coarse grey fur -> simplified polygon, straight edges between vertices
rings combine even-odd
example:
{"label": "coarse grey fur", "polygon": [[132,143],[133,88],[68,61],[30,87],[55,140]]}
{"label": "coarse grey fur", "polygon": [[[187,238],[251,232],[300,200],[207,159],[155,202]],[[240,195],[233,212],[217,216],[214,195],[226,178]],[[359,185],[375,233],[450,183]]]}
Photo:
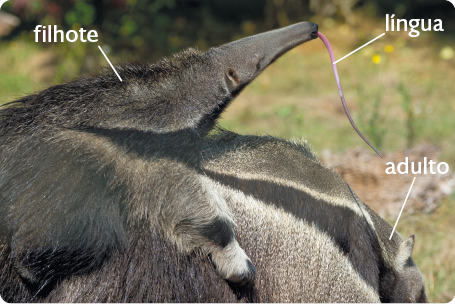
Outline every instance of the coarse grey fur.
{"label": "coarse grey fur", "polygon": [[[215,188],[223,197],[232,210],[238,226],[237,239],[257,268],[255,285],[242,288],[232,288],[220,278],[205,255],[199,253],[185,254],[147,225],[139,226],[128,234],[125,250],[106,262],[102,268],[87,274],[72,276],[64,280],[44,298],[36,299],[43,302],[239,302],[428,302],[422,276],[410,258],[414,236],[404,241],[396,231],[391,241],[387,240],[393,228],[357,198],[338,174],[322,166],[306,144],[298,141],[290,142],[267,136],[243,136],[222,130],[208,136],[202,145],[204,180]],[[33,297],[9,262],[10,251],[3,245],[0,263],[0,285],[8,283],[11,288],[3,290],[2,296],[13,302],[26,301]]]}
{"label": "coarse grey fur", "polygon": [[215,185],[216,190],[224,196],[237,221],[239,241],[257,267],[256,287],[258,291],[256,301],[265,302],[428,302],[423,277],[411,258],[415,237],[404,240],[397,231],[389,240],[393,228],[359,199],[344,180],[336,172],[322,165],[305,142],[290,142],[267,136],[242,136],[226,131],[219,131],[206,140],[204,154],[204,173]]}
{"label": "coarse grey fur", "polygon": [[251,282],[254,276],[255,268],[234,237],[234,220],[225,200],[202,175],[201,160],[201,146],[221,113],[237,94],[263,70],[280,55],[297,45],[316,38],[317,25],[304,22],[281,29],[246,38],[211,49],[204,53],[191,49],[153,65],[134,63],[123,64],[116,68],[123,80],[119,81],[111,69],[104,69],[98,74],[55,86],[13,102],[0,111],[0,143],[2,156],[0,160],[0,238],[4,240],[15,271],[34,290],[37,297],[42,296],[67,276],[82,275],[100,268],[108,259],[113,259],[126,247],[131,231],[146,224],[185,253],[198,249],[208,254],[222,277],[234,283],[243,284]]}

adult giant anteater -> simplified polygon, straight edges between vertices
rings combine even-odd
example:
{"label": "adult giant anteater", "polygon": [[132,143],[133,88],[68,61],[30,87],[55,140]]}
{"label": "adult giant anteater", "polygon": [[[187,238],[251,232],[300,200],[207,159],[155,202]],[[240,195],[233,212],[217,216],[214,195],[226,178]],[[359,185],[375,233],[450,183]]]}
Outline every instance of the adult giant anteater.
{"label": "adult giant anteater", "polygon": [[11,262],[11,250],[4,242],[0,250],[2,259],[0,263],[2,296],[13,302],[27,301],[31,299],[46,302],[231,302],[235,301],[284,302],[427,302],[422,276],[411,259],[414,237],[405,240],[395,231],[391,241],[387,240],[393,228],[357,198],[338,174],[322,166],[304,143],[285,141],[270,137],[242,136],[221,130],[206,138],[202,146],[202,167],[205,174],[204,181],[212,186],[226,201],[236,219],[238,240],[257,267],[254,287],[232,290],[220,276],[203,253],[186,254],[180,251],[146,222],[128,231],[125,248],[94,271],[66,278],[42,297],[35,298],[35,291],[26,286]]}
{"label": "adult giant anteater", "polygon": [[[117,67],[122,83],[109,68],[94,76],[76,80],[15,101],[0,112],[0,141],[2,157],[0,161],[0,270],[1,295],[8,301],[234,301],[239,300],[270,301],[417,301],[426,299],[422,278],[410,257],[414,239],[403,240],[397,233],[389,244],[383,237],[391,228],[359,200],[340,177],[320,164],[306,147],[271,138],[245,137],[225,132],[209,135],[218,117],[234,97],[270,63],[292,47],[316,37],[317,26],[310,23],[300,23],[286,28],[242,39],[202,53],[191,49],[155,65],[125,64]],[[253,285],[237,287],[254,279],[254,263],[259,268]],[[234,236],[234,218],[240,227],[236,230],[241,247]]]}

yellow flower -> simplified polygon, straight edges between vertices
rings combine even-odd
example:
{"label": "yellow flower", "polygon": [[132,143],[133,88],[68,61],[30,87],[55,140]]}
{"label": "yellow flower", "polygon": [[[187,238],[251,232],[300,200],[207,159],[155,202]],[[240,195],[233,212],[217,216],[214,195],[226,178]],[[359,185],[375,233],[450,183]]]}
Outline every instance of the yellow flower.
{"label": "yellow flower", "polygon": [[372,58],[372,60],[375,64],[379,64],[381,61],[381,57],[379,55],[375,54]]}
{"label": "yellow flower", "polygon": [[443,48],[440,53],[441,58],[446,59],[444,60],[449,60],[454,57],[455,52],[454,51],[451,47],[447,46]]}
{"label": "yellow flower", "polygon": [[385,52],[389,53],[393,52],[394,48],[392,45],[387,45],[385,48]]}

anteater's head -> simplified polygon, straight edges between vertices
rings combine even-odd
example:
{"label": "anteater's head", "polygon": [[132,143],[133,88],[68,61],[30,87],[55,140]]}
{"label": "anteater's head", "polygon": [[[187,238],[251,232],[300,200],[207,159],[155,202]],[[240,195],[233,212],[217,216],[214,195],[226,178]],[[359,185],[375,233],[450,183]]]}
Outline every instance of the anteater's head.
{"label": "anteater's head", "polygon": [[125,129],[165,133],[183,130],[193,130],[204,134],[212,127],[220,114],[234,97],[263,70],[281,55],[296,46],[317,37],[317,24],[303,22],[288,27],[241,39],[204,52],[189,49],[169,59],[164,59],[155,64],[128,63],[115,67],[123,81],[121,82],[110,68],[105,68],[98,74],[91,77],[83,77],[71,82],[49,88],[35,95],[28,96],[15,102],[19,107],[10,107],[0,113],[0,131],[9,128],[30,128],[34,129],[60,127],[76,129],[86,128]]}
{"label": "anteater's head", "polygon": [[388,260],[381,272],[381,275],[379,291],[382,302],[393,303],[391,302],[400,303],[425,303],[429,302],[425,289],[424,279],[411,257],[415,241],[415,236],[413,235],[404,241],[402,239],[396,232],[392,241],[395,253],[394,252],[395,257]]}
{"label": "anteater's head", "polygon": [[288,27],[241,39],[209,50],[204,56],[208,57],[211,63],[214,82],[211,84],[217,86],[219,97],[215,100],[209,103],[209,106],[205,112],[204,122],[210,126],[231,101],[236,97],[239,92],[262,72],[267,67],[279,57],[286,52],[298,45],[310,40],[317,38],[318,27],[315,23],[303,22]]}

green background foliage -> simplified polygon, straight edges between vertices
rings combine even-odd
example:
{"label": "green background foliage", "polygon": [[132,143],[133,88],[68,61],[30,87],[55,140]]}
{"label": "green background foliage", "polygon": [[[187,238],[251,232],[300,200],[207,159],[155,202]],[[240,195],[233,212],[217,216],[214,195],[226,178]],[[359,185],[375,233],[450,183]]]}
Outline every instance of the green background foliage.
{"label": "green background foliage", "polygon": [[[88,30],[94,29],[101,33],[102,41],[120,53],[132,51],[143,59],[154,58],[196,45],[203,49],[245,36],[308,19],[316,13],[326,14],[322,8],[315,8],[311,11],[311,2],[320,2],[312,0],[141,0],[104,0],[100,1],[88,0],[59,1],[45,0],[11,0],[4,5],[4,9],[20,17],[24,22],[5,39],[10,39],[24,31],[28,32],[37,24],[55,24],[66,30],[72,29],[76,23]],[[347,2],[351,9],[363,9],[371,15],[382,16],[386,13],[396,14],[396,18],[440,18],[444,20],[445,32],[441,32],[442,35],[454,34],[455,26],[451,4],[443,0],[429,1],[424,0],[378,1],[340,0],[340,8],[332,10],[331,17],[341,19],[349,19],[349,14],[343,13],[342,5]]]}

